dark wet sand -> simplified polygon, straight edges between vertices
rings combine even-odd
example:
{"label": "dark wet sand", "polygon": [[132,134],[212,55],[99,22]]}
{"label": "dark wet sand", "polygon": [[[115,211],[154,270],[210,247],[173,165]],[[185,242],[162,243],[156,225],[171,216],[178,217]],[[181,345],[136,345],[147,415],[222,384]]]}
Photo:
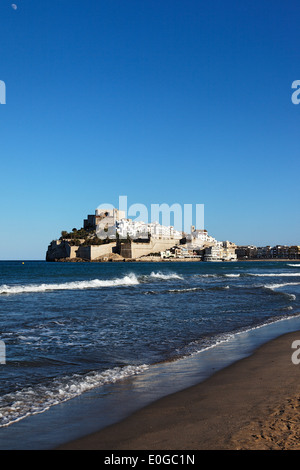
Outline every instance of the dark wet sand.
{"label": "dark wet sand", "polygon": [[163,398],[135,413],[121,422],[88,436],[61,446],[60,449],[147,450],[208,450],[231,449],[300,449],[300,365],[293,364],[291,358],[293,352],[292,341],[300,339],[300,331],[284,335],[260,347],[250,357],[243,359],[224,369],[197,385]]}

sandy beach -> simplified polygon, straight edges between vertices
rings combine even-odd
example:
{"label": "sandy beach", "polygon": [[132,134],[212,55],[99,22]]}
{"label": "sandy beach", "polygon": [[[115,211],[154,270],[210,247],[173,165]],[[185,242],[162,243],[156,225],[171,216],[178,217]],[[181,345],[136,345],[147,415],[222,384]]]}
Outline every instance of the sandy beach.
{"label": "sandy beach", "polygon": [[300,332],[286,334],[265,344],[249,356],[216,373],[202,383],[166,397],[138,411],[121,422],[78,440],[59,447],[60,449],[73,450],[79,449],[88,450],[205,450],[249,450],[277,450],[300,449],[300,365],[294,365],[291,359],[293,353],[292,342],[300,339]]}

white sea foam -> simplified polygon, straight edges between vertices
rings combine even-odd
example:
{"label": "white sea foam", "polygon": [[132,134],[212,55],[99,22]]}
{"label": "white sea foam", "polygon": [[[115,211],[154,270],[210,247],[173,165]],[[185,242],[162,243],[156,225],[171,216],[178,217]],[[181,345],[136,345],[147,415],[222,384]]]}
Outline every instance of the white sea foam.
{"label": "white sea foam", "polygon": [[216,274],[195,274],[194,277],[199,278],[197,277],[212,278],[210,277],[215,278],[220,276]]}
{"label": "white sea foam", "polygon": [[56,284],[44,284],[12,285],[0,285],[0,294],[9,294],[32,293],[61,290],[79,290],[96,288],[107,287],[123,286],[130,285],[136,285],[140,283],[134,273],[121,278],[106,280],[97,279],[85,281],[76,281],[64,283]]}
{"label": "white sea foam", "polygon": [[296,264],[288,264],[287,266],[300,268],[300,262]]}
{"label": "white sea foam", "polygon": [[233,278],[240,277],[240,274],[225,274],[225,277],[232,277]]}
{"label": "white sea foam", "polygon": [[0,397],[0,427],[4,427],[21,420],[28,416],[41,413],[53,406],[64,402],[82,394],[83,393],[106,384],[113,383],[125,378],[139,374],[148,369],[148,365],[142,365],[138,366],[133,366],[117,367],[101,372],[94,371],[83,376],[76,374],[62,378],[56,379],[45,385],[38,385],[26,388]]}
{"label": "white sea foam", "polygon": [[183,279],[183,277],[178,275],[177,273],[166,273],[156,272],[158,273],[152,272],[150,275],[151,278],[162,279],[166,280],[175,279]]}
{"label": "white sea foam", "polygon": [[249,276],[262,277],[299,277],[300,275],[300,273],[288,273],[284,272],[286,273],[248,273]]}
{"label": "white sea foam", "polygon": [[181,293],[197,291],[204,291],[205,289],[198,287],[193,287],[191,288],[174,289],[171,289],[166,292],[172,293],[173,292],[177,293]]}
{"label": "white sea foam", "polygon": [[291,282],[293,283],[289,283],[273,284],[269,284],[265,286],[266,288],[277,289],[282,287],[291,286],[296,286],[300,285],[300,283],[298,282]]}

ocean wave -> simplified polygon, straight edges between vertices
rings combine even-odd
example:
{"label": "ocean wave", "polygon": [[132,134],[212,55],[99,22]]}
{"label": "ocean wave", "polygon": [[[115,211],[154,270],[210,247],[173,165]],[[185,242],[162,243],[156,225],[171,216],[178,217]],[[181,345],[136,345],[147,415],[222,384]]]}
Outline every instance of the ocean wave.
{"label": "ocean wave", "polygon": [[217,278],[221,279],[222,278],[233,278],[246,277],[250,274],[246,273],[230,273],[226,274],[222,273],[217,273],[219,274],[198,274],[194,275],[194,277],[199,278]]}
{"label": "ocean wave", "polygon": [[246,273],[250,276],[261,277],[299,277],[300,275],[300,273],[288,273],[284,272],[286,273]]}
{"label": "ocean wave", "polygon": [[48,410],[52,406],[62,403],[78,396],[88,391],[109,383],[114,383],[118,381],[141,373],[148,369],[149,366],[145,365],[133,366],[117,367],[100,372],[95,371],[82,376],[78,374],[61,378],[55,379],[44,385],[41,384],[10,393],[0,397],[0,427],[6,427],[29,416],[41,413]]}
{"label": "ocean wave", "polygon": [[[193,276],[199,278],[222,278],[226,277],[226,278],[255,277],[299,277],[300,273],[296,272],[271,273],[257,273],[246,272],[242,273],[229,273],[223,274],[225,273],[213,274],[197,274]],[[299,266],[300,268],[300,264],[299,262]]]}
{"label": "ocean wave", "polygon": [[166,292],[171,293],[184,293],[188,292],[203,291],[207,289],[203,288],[197,287],[192,287],[190,288],[174,289],[170,289]]}
{"label": "ocean wave", "polygon": [[222,276],[223,275],[213,274],[195,274],[194,277],[197,278],[214,278]]}
{"label": "ocean wave", "polygon": [[168,273],[156,272],[158,273],[152,272],[150,275],[151,278],[167,280],[176,279],[182,279],[184,278],[176,273]]}
{"label": "ocean wave", "polygon": [[105,280],[97,279],[85,281],[76,281],[57,284],[44,284],[12,285],[0,285],[0,294],[9,294],[32,293],[51,291],[62,290],[77,290],[90,289],[104,287],[111,287],[120,286],[135,285],[140,284],[135,274],[130,274],[124,277],[109,280]]}
{"label": "ocean wave", "polygon": [[300,268],[300,262],[296,264],[287,264],[287,266]]}
{"label": "ocean wave", "polygon": [[163,294],[184,293],[199,291],[203,291],[207,290],[205,288],[197,287],[190,287],[192,288],[172,289],[154,291],[152,290],[144,292],[144,295],[159,295]]}
{"label": "ocean wave", "polygon": [[206,292],[220,290],[226,290],[230,289],[230,285],[226,285],[224,286],[219,286],[203,287],[199,287],[181,288],[164,290],[152,291],[154,290],[144,292],[144,295],[150,295],[171,294],[181,294],[193,292]]}
{"label": "ocean wave", "polygon": [[287,286],[300,285],[300,283],[286,283],[282,284],[274,284],[264,285],[263,287],[268,290],[269,290],[274,293],[282,295],[293,301],[296,300],[296,295],[294,294],[281,291],[277,291],[277,289]]}
{"label": "ocean wave", "polygon": [[243,276],[245,276],[245,274],[241,273],[236,274],[232,273],[225,274],[223,273],[220,273],[216,274],[197,274],[192,277],[199,278],[216,278],[220,279],[225,277],[228,278],[237,278]]}
{"label": "ocean wave", "polygon": [[299,282],[290,282],[292,283],[287,283],[273,284],[269,284],[264,287],[275,289],[277,289],[282,287],[291,286],[299,286],[300,284]]}

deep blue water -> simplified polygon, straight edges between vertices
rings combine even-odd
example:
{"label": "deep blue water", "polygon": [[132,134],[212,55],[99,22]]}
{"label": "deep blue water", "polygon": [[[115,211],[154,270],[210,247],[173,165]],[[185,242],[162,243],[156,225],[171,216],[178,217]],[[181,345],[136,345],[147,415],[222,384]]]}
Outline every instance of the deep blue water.
{"label": "deep blue water", "polygon": [[0,428],[15,422],[94,389],[143,372],[153,364],[192,355],[207,348],[226,341],[238,332],[251,330],[300,313],[300,262],[286,262],[188,263],[184,262],[156,263],[57,263],[12,261],[0,263],[0,339],[6,344],[6,365],[0,365]]}

